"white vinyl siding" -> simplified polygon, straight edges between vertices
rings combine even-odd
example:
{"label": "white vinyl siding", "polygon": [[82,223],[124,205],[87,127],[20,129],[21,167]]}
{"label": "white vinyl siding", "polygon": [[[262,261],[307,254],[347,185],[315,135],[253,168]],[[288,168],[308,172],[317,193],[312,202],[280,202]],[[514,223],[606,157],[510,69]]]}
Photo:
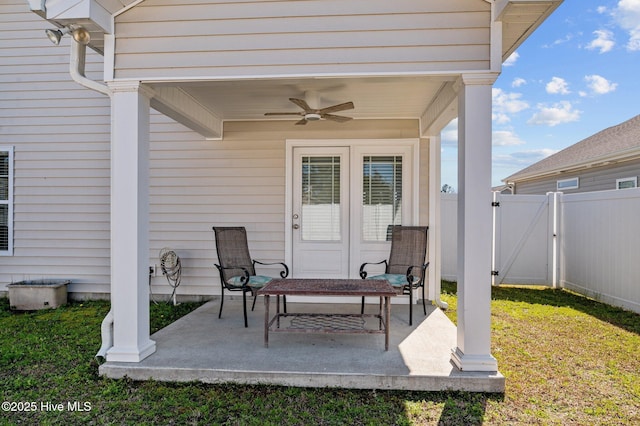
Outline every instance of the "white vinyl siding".
{"label": "white vinyl siding", "polygon": [[147,0],[116,18],[116,46],[115,77],[125,79],[134,77],[151,78],[301,75],[351,73],[432,72],[475,70],[489,70],[491,5],[483,0],[424,1],[420,0],[319,0],[297,1],[189,1]]}
{"label": "white vinyl siding", "polygon": [[[286,139],[329,139],[338,135],[356,139],[368,139],[416,137],[418,133],[418,120],[358,120],[345,125],[318,121],[319,126],[308,125],[303,129],[287,121],[261,122],[226,122],[224,141],[204,141],[196,134],[160,115],[153,115],[151,125],[150,262],[157,264],[160,250],[165,247],[175,250],[181,258],[183,270],[182,282],[177,295],[220,295],[219,276],[213,265],[216,257],[212,226],[246,226],[251,257],[268,262],[284,261],[285,257]],[[167,293],[171,291],[164,276],[152,278],[153,294]],[[269,275],[278,273],[277,269],[262,267],[262,273]]]}
{"label": "white vinyl siding", "polygon": [[[14,147],[13,256],[0,256],[0,292],[7,283],[28,279],[53,278],[71,279],[71,292],[109,293],[110,265],[109,255],[110,109],[108,97],[83,88],[71,80],[69,73],[69,37],[63,38],[60,46],[52,45],[43,31],[52,26],[30,10],[27,1],[14,0],[0,3],[0,134],[0,145]],[[89,50],[86,70],[89,77],[100,81],[102,75],[102,57]]]}
{"label": "white vinyl siding", "polygon": [[[0,3],[0,146],[14,146],[14,256],[0,256],[0,292],[7,283],[26,279],[63,278],[71,280],[70,292],[107,294],[110,290],[110,103],[107,97],[77,85],[69,76],[69,37],[63,37],[60,47],[52,45],[43,32],[51,26],[29,10],[27,2]],[[220,295],[219,276],[213,265],[216,258],[212,225],[246,225],[252,257],[266,261],[283,261],[285,250],[285,149],[287,139],[317,138],[393,139],[418,137],[418,120],[359,120],[344,124],[321,122],[301,128],[290,122],[226,122],[223,141],[205,141],[201,136],[152,110],[150,142],[150,241],[149,264],[159,265],[159,250],[168,246],[181,257],[183,273],[178,295]],[[102,58],[89,49],[87,61],[87,75],[98,82],[102,79]],[[167,280],[160,273],[151,280],[153,295],[172,293]]]}

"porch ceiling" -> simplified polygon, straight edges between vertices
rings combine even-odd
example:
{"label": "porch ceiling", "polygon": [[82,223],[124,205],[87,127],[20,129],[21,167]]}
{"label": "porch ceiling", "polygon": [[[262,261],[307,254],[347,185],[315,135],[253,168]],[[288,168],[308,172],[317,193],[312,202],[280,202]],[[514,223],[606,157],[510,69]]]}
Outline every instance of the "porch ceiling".
{"label": "porch ceiling", "polygon": [[371,77],[367,78],[302,78],[259,80],[213,81],[199,82],[155,83],[150,86],[159,92],[168,88],[177,89],[190,97],[220,120],[225,121],[264,120],[300,120],[300,116],[265,116],[265,112],[298,112],[302,110],[287,99],[292,98],[306,99],[310,106],[318,109],[349,101],[354,103],[354,109],[334,113],[359,119],[419,119],[424,113],[447,81],[452,81],[452,77]]}

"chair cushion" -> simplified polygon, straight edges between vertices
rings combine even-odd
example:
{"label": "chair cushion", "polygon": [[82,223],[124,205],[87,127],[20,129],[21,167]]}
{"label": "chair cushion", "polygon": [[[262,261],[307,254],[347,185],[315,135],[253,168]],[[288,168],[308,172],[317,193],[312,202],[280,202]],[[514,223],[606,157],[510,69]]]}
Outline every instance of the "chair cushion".
{"label": "chair cushion", "polygon": [[[400,287],[408,285],[407,279],[406,275],[398,274],[381,274],[376,276],[367,277],[367,279],[378,280],[386,280],[394,287]],[[416,277],[414,277],[414,283],[418,282],[419,279]]]}
{"label": "chair cushion", "polygon": [[[272,277],[265,276],[259,275],[250,276],[248,286],[254,288],[260,288],[262,287],[272,280]],[[229,279],[229,284],[233,286],[241,287],[242,283],[241,279],[245,276],[235,276]]]}

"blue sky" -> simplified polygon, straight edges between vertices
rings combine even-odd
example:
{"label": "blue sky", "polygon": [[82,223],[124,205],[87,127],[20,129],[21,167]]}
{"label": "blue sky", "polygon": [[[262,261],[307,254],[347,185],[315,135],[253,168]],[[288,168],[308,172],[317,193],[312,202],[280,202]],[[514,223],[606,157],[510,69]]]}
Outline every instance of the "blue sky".
{"label": "blue sky", "polygon": [[[640,0],[566,0],[520,47],[505,63],[493,90],[493,152],[492,185],[498,185],[508,176],[603,129],[620,123],[640,114]],[[457,190],[457,120],[442,131],[442,184],[449,184]]]}

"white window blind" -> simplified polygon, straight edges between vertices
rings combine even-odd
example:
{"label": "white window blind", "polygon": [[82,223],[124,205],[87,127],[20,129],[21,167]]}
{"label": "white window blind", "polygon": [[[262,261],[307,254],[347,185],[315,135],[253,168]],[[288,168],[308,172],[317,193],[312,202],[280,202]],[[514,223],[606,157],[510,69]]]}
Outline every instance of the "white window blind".
{"label": "white window blind", "polygon": [[402,216],[402,156],[365,156],[363,160],[363,201],[362,210],[363,214],[362,227],[362,236],[364,241],[385,241],[391,239],[388,230],[390,225],[400,225]]}
{"label": "white window blind", "polygon": [[13,187],[12,183],[13,171],[13,152],[12,148],[0,147],[0,254],[6,255],[12,254],[13,214],[13,208],[12,204],[13,200]]}
{"label": "white window blind", "polygon": [[340,193],[341,189],[340,184],[340,157],[336,156],[329,157],[325,156],[304,156],[302,160],[302,206],[301,217],[302,239],[306,241],[339,241],[341,237],[340,220]]}

